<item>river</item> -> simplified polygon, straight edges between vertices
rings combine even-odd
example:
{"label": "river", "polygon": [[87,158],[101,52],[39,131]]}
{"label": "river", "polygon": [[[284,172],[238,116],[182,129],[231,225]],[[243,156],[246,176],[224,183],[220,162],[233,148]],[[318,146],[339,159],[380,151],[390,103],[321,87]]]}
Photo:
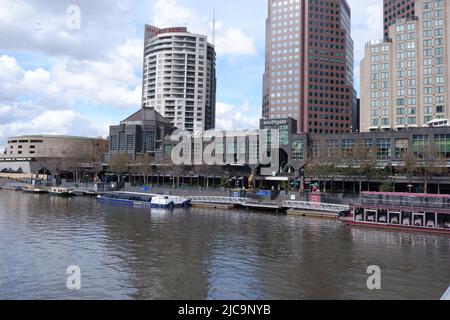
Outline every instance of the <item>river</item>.
{"label": "river", "polygon": [[[198,209],[168,211],[111,206],[97,203],[96,199],[79,197],[70,199],[0,190],[0,299],[439,299],[450,284],[450,237],[352,228],[338,222],[254,212]],[[372,265],[379,266],[381,271],[381,290],[369,290],[367,286],[367,268]],[[79,290],[69,290],[66,285],[68,266],[79,266],[81,273]]]}

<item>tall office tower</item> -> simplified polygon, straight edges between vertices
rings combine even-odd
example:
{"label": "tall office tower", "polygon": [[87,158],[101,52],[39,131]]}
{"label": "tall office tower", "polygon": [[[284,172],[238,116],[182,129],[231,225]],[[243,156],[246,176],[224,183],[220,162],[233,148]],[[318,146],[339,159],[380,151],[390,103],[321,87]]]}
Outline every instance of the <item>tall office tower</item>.
{"label": "tall office tower", "polygon": [[189,33],[186,28],[181,27],[161,29],[151,26],[145,25],[145,42],[143,80],[143,94],[142,103],[144,107],[152,107],[178,128],[191,131],[201,131],[215,128],[216,88],[216,56],[214,46],[207,42],[207,37],[202,35]]}
{"label": "tall office tower", "polygon": [[272,119],[292,117],[298,121],[298,131],[313,133],[331,133],[348,132],[352,130],[352,112],[355,93],[353,83],[353,67],[354,63],[353,42],[351,35],[351,12],[346,0],[269,0],[268,7],[268,17],[266,23],[266,51],[265,72],[263,78],[263,118]]}
{"label": "tall office tower", "polygon": [[387,40],[389,27],[394,24],[397,20],[405,18],[407,19],[411,18],[415,16],[415,0],[383,0],[384,22],[384,36]]}
{"label": "tall office tower", "polygon": [[399,129],[426,126],[429,121],[437,119],[450,119],[449,101],[450,97],[450,68],[449,64],[450,40],[450,3],[446,0],[417,0],[415,4],[416,12],[416,17],[409,19],[402,19],[390,27],[388,41],[367,44],[365,51],[365,56],[361,63],[361,131],[370,131]]}

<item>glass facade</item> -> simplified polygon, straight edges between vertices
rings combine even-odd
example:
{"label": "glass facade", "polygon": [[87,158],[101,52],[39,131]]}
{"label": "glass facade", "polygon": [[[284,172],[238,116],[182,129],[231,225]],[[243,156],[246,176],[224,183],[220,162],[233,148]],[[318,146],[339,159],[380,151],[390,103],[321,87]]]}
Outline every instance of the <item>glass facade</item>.
{"label": "glass facade", "polygon": [[292,160],[297,161],[304,160],[304,141],[302,140],[296,140],[292,142]]}
{"label": "glass facade", "polygon": [[377,158],[380,160],[390,160],[391,156],[391,139],[387,138],[382,138],[384,139],[377,139]]}
{"label": "glass facade", "polygon": [[439,135],[435,135],[434,141],[435,143],[437,154],[440,157],[446,159],[450,159],[450,134],[441,134]]}

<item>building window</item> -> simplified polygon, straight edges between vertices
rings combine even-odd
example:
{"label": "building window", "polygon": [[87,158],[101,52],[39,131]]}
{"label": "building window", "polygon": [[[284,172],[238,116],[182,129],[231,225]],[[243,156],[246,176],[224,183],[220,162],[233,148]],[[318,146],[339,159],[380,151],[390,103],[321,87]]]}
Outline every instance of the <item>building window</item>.
{"label": "building window", "polygon": [[425,154],[427,151],[429,144],[428,139],[428,135],[413,135],[413,140],[412,142],[413,150],[415,157],[422,159],[424,158]]}
{"label": "building window", "polygon": [[439,135],[435,135],[435,143],[437,154],[438,157],[446,159],[450,159],[450,134],[443,134]]}
{"label": "building window", "polygon": [[111,150],[113,151],[117,151],[118,149],[118,139],[117,135],[113,135],[110,137],[111,141]]}
{"label": "building window", "polygon": [[338,141],[336,140],[328,140],[327,143],[327,158],[330,160],[339,158],[338,157]]}
{"label": "building window", "polygon": [[144,137],[144,152],[153,151],[154,151],[155,145],[155,132],[145,132]]}
{"label": "building window", "polygon": [[132,135],[127,135],[127,149],[128,153],[133,153],[134,151],[134,149],[135,145],[134,147],[135,137]]}
{"label": "building window", "polygon": [[285,145],[289,144],[289,127],[286,125],[284,125],[279,127],[279,137],[280,145]]}
{"label": "building window", "polygon": [[380,160],[389,160],[391,157],[391,140],[388,138],[385,138],[381,139],[377,139],[377,158]]}
{"label": "building window", "polygon": [[402,159],[404,155],[405,155],[408,153],[409,145],[409,140],[407,139],[396,139],[395,142],[395,155],[397,159]]}
{"label": "building window", "polygon": [[292,160],[297,161],[303,160],[304,158],[304,141],[302,140],[296,140],[292,142]]}
{"label": "building window", "polygon": [[120,132],[119,135],[119,142],[118,146],[119,144],[118,150],[121,151],[125,151],[126,149],[126,140],[125,142],[126,136],[124,132]]}

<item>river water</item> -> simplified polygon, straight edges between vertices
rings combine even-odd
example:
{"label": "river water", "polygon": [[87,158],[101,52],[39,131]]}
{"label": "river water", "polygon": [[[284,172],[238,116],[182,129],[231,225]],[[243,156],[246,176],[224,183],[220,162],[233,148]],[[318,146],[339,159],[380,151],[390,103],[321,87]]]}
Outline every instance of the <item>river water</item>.
{"label": "river water", "polygon": [[[198,209],[167,211],[111,206],[97,203],[96,199],[86,198],[63,199],[46,195],[34,195],[0,189],[0,299],[439,299],[450,284],[450,237],[381,231],[348,227],[339,222],[241,211],[229,211]],[[367,266],[378,265],[381,270],[381,290],[368,290],[367,285]],[[81,290],[67,289],[67,267],[76,265],[81,269]]]}

